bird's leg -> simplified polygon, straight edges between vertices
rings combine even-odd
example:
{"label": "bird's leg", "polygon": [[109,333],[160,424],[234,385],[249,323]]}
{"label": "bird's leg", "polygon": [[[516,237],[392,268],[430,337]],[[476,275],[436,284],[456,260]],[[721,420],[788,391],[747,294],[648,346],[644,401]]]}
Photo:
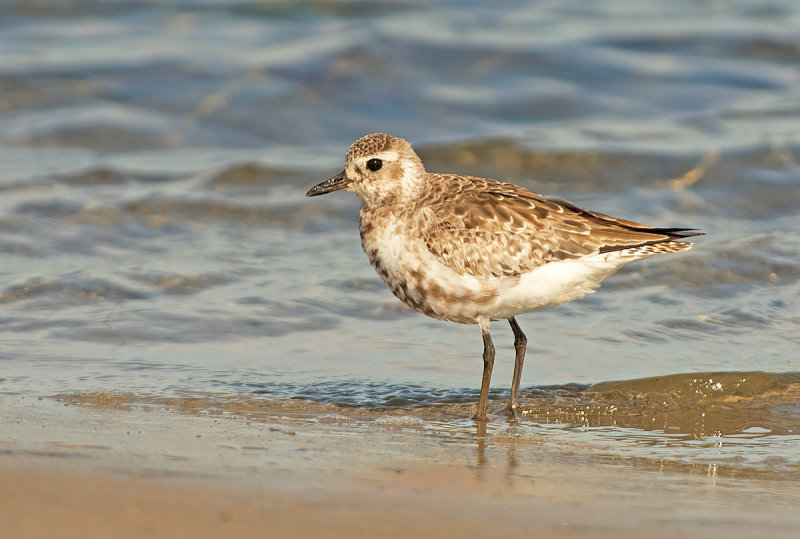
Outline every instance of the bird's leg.
{"label": "bird's leg", "polygon": [[507,408],[509,418],[515,417],[519,409],[519,391],[527,340],[526,336],[522,331],[514,317],[509,320],[515,339],[514,343],[515,347],[515,363],[509,402]]}
{"label": "bird's leg", "polygon": [[484,365],[480,397],[477,411],[474,419],[478,421],[487,421],[486,411],[486,407],[495,354],[495,349],[489,331],[489,323],[481,324],[484,347],[483,356]]}

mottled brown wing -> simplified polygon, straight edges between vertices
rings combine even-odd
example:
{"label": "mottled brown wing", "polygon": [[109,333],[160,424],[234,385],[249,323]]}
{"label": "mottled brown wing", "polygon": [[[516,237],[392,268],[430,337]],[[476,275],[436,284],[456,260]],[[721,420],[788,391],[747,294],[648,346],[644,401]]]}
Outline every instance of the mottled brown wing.
{"label": "mottled brown wing", "polygon": [[425,239],[428,249],[446,265],[459,273],[487,277],[511,276],[527,272],[548,262],[581,258],[599,253],[666,241],[675,237],[662,231],[679,229],[658,229],[630,221],[616,220],[605,215],[589,211],[559,199],[548,199],[518,186],[481,178],[430,174],[431,189],[423,204]]}

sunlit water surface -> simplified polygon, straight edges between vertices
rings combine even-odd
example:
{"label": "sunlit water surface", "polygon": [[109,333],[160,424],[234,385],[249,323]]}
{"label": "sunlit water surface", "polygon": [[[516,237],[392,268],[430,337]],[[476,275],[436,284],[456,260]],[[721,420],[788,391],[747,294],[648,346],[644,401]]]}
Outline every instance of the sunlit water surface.
{"label": "sunlit water surface", "polygon": [[[168,405],[193,412],[272,417],[288,408],[311,415],[372,422],[386,416],[410,417],[459,430],[474,411],[481,371],[481,338],[477,327],[435,321],[408,310],[383,286],[361,251],[356,226],[358,201],[346,192],[311,200],[303,196],[309,186],[339,171],[349,142],[371,131],[386,131],[413,141],[428,169],[502,178],[597,210],[652,224],[697,227],[706,232],[691,252],[639,262],[607,280],[599,293],[567,305],[518,317],[529,338],[520,426],[534,434],[592,439],[602,451],[650,459],[744,467],[764,473],[796,471],[800,453],[800,215],[800,5],[790,1],[711,3],[507,3],[501,8],[419,3],[312,2],[299,4],[250,2],[85,2],[53,3],[10,2],[0,11],[0,393],[16,398],[45,396],[82,404]],[[491,397],[493,410],[504,406],[513,363],[512,335],[505,322],[496,322],[493,333],[498,352]]]}

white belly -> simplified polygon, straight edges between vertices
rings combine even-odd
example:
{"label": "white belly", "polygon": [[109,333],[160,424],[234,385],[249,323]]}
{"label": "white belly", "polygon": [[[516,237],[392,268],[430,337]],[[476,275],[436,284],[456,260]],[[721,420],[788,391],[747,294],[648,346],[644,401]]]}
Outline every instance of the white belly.
{"label": "white belly", "polygon": [[585,259],[552,262],[520,276],[516,280],[505,278],[507,283],[497,285],[498,297],[491,313],[491,319],[505,319],[530,311],[554,306],[578,299],[589,293],[594,293],[602,281],[625,265],[636,260],[636,257],[623,257],[604,255],[599,255]]}

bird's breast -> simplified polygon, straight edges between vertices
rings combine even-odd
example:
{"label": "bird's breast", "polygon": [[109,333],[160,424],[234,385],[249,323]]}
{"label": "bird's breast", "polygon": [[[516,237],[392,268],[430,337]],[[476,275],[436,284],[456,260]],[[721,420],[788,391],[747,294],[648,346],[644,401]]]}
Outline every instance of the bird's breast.
{"label": "bird's breast", "polygon": [[486,308],[497,298],[497,291],[486,282],[473,276],[460,274],[444,265],[428,249],[425,242],[424,231],[415,226],[414,220],[404,216],[385,215],[378,218],[362,211],[359,222],[362,246],[376,272],[399,299],[416,310],[431,317],[465,323],[477,323],[485,317]]}

